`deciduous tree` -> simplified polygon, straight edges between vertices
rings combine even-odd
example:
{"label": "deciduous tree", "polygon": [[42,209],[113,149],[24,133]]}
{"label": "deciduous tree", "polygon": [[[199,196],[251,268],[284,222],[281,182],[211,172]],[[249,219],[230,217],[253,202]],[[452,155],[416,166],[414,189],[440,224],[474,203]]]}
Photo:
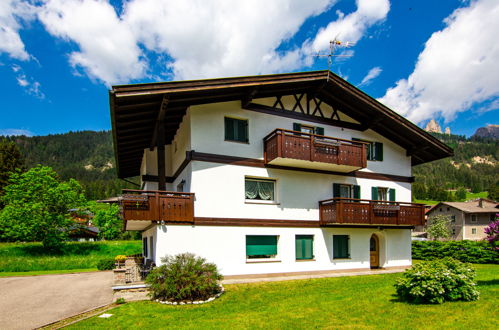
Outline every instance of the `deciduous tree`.
{"label": "deciduous tree", "polygon": [[426,231],[431,238],[435,240],[440,239],[446,239],[450,238],[452,233],[450,228],[451,222],[451,217],[442,215],[437,215],[428,219],[428,223],[426,227]]}
{"label": "deciduous tree", "polygon": [[2,199],[6,206],[0,214],[0,231],[4,239],[12,241],[42,241],[44,247],[51,249],[59,249],[66,238],[68,229],[73,225],[69,215],[69,210],[85,204],[85,199],[81,187],[77,181],[72,179],[66,182],[61,181],[51,168],[38,165],[24,173],[16,172],[10,176],[9,183],[5,188],[5,193]]}

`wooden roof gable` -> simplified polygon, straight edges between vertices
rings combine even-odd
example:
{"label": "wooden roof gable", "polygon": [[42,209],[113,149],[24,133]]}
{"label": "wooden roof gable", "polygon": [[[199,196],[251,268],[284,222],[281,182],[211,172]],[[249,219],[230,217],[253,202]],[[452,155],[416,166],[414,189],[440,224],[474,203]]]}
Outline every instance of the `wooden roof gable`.
{"label": "wooden roof gable", "polygon": [[[324,102],[357,121],[360,125],[350,125],[335,118],[321,118],[321,123],[361,130],[371,129],[405,148],[408,156],[412,156],[412,164],[415,165],[447,157],[452,155],[452,149],[420,128],[336,75],[327,70],[318,71],[230,78],[125,85],[113,86],[109,93],[116,162],[119,178],[139,175],[140,167],[144,149],[154,147],[158,141],[163,141],[167,144],[171,143],[186,111],[189,106],[219,102],[240,101],[245,109],[264,112],[275,111],[280,115],[305,120],[313,119],[317,114],[305,113],[304,108],[285,109],[277,102],[275,106],[264,109],[252,102],[253,99],[289,95],[306,95],[307,100],[313,100],[313,111],[319,102]],[[158,136],[163,130],[164,136]],[[163,122],[161,129],[157,126]]]}

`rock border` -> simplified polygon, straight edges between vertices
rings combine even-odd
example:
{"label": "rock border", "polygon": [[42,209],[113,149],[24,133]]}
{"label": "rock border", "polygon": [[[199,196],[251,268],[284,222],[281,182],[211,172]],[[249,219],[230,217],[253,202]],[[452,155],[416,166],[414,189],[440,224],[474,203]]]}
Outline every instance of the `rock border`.
{"label": "rock border", "polygon": [[182,302],[171,301],[165,300],[165,301],[157,299],[154,301],[161,303],[161,304],[174,305],[191,305],[195,304],[195,305],[207,303],[213,301],[218,298],[225,292],[224,287],[220,284],[221,291],[215,295],[203,301],[180,301]]}

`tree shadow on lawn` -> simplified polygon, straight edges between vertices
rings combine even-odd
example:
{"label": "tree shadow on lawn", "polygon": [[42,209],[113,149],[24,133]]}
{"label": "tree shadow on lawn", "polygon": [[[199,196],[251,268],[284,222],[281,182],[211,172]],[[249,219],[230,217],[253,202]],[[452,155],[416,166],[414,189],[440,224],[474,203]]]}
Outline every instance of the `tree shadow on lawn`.
{"label": "tree shadow on lawn", "polygon": [[499,279],[491,279],[493,280],[488,280],[484,281],[480,280],[476,282],[477,286],[484,286],[499,285]]}
{"label": "tree shadow on lawn", "polygon": [[101,249],[97,244],[86,243],[72,244],[68,244],[64,244],[60,250],[53,250],[47,249],[42,246],[36,245],[32,245],[17,247],[22,251],[23,255],[30,256],[50,256],[73,255],[89,255]]}

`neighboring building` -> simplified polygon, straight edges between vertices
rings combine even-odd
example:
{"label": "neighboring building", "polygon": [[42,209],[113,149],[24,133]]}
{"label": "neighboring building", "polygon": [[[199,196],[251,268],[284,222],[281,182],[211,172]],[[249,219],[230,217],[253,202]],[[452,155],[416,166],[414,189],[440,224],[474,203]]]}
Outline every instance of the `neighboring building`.
{"label": "neighboring building", "polygon": [[254,274],[390,267],[406,267],[411,265],[411,228],[424,224],[424,205],[411,203],[411,166],[451,156],[451,148],[329,71],[308,72],[246,77],[114,86],[110,92],[110,103],[117,170],[120,178],[141,176],[143,190],[125,191],[121,203],[126,229],[142,231],[144,256],[158,264],[163,255],[192,252],[216,263],[224,275]]}
{"label": "neighboring building", "polygon": [[473,201],[463,202],[441,202],[431,209],[428,213],[428,217],[439,215],[450,216],[452,223],[452,235],[451,240],[481,240],[486,237],[484,230],[490,223],[490,222],[495,220],[495,216],[499,213],[499,203],[485,199],[478,199]]}

